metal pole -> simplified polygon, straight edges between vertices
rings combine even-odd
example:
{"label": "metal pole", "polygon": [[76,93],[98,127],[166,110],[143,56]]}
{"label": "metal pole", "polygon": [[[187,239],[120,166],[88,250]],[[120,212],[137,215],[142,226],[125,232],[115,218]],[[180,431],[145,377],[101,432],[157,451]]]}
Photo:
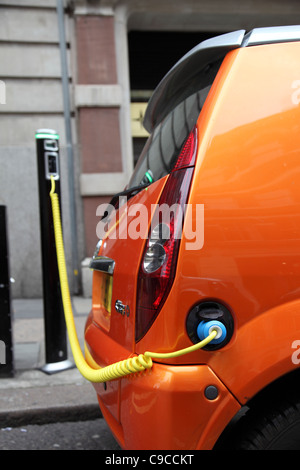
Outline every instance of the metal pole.
{"label": "metal pole", "polygon": [[72,251],[73,283],[73,292],[78,295],[79,291],[79,280],[78,276],[79,272],[78,253],[77,227],[76,214],[75,194],[74,173],[74,159],[72,141],[72,137],[70,111],[69,86],[68,68],[65,33],[64,10],[63,0],[57,0],[57,10],[60,49],[61,63],[64,110],[65,126],[66,137],[67,157],[68,167],[70,210],[71,236]]}
{"label": "metal pole", "polygon": [[13,356],[12,333],[11,305],[10,294],[9,258],[8,255],[8,244],[6,224],[6,206],[0,206],[0,376],[1,378],[14,376]]}
{"label": "metal pole", "polygon": [[41,129],[36,132],[37,161],[38,173],[41,238],[43,278],[44,321],[45,333],[45,344],[46,364],[42,368],[43,371],[50,374],[71,368],[73,365],[68,359],[66,327],[60,285],[55,240],[51,202],[49,194],[51,189],[51,175],[56,179],[56,191],[60,196],[60,173],[59,150],[59,136],[55,131],[47,129]]}

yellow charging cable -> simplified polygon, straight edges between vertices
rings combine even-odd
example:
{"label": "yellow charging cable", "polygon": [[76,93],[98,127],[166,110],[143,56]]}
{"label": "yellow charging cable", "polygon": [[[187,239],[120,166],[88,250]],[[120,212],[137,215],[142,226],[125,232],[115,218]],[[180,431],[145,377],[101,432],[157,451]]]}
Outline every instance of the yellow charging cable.
{"label": "yellow charging cable", "polygon": [[[55,180],[51,175],[51,188],[50,195],[52,208],[56,249],[60,282],[64,312],[67,330],[72,352],[76,366],[81,374],[89,381],[96,383],[105,382],[134,373],[143,371],[152,367],[152,358],[171,358],[180,356],[195,351],[204,347],[216,337],[217,331],[213,330],[208,337],[196,344],[181,350],[170,353],[156,353],[148,351],[142,354],[124,360],[102,368],[93,360],[89,361],[93,364],[93,368],[87,363],[83,354],[79,343],[75,325],[69,288],[66,266],[65,256],[62,232],[60,210],[58,196],[55,192]],[[88,350],[85,345],[85,354],[92,359]]]}

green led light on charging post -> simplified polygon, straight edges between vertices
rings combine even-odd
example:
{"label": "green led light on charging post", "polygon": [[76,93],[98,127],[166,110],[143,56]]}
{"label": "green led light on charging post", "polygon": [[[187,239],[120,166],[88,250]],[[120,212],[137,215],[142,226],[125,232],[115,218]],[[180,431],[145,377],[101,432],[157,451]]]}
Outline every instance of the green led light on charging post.
{"label": "green led light on charging post", "polygon": [[59,140],[59,136],[58,134],[44,133],[36,133],[35,136],[36,139],[52,139]]}

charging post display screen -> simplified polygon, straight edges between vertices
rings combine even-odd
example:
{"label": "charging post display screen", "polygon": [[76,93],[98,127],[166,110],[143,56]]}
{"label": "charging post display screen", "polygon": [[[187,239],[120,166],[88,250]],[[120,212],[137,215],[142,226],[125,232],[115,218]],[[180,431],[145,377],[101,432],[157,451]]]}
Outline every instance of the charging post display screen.
{"label": "charging post display screen", "polygon": [[46,180],[51,180],[51,176],[53,176],[55,180],[59,180],[59,137],[56,133],[50,134],[45,133],[41,132],[36,132],[36,138],[39,143],[40,152],[44,154],[44,160],[45,176]]}

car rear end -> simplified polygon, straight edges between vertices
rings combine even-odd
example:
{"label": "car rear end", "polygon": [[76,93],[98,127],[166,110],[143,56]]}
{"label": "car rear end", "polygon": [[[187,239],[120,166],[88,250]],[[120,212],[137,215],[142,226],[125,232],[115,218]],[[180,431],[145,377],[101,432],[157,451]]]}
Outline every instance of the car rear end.
{"label": "car rear end", "polygon": [[[181,283],[181,273],[177,271],[178,258],[183,257],[189,242],[194,254],[194,263],[199,262],[197,257],[203,244],[203,205],[199,204],[190,211],[189,200],[192,185],[197,183],[195,172],[199,149],[199,141],[207,124],[207,111],[212,104],[215,91],[222,79],[222,63],[227,53],[240,46],[244,32],[240,31],[201,44],[179,61],[159,85],[148,106],[145,123],[150,135],[127,187],[125,203],[119,198],[112,213],[103,219],[103,235],[99,241],[91,265],[93,269],[93,305],[86,327],[85,338],[91,360],[103,367],[148,350],[167,352],[186,347],[199,340],[189,336],[186,327],[186,318],[194,303],[189,287]],[[204,446],[209,447],[205,433],[208,423],[226,423],[240,407],[209,366],[199,364],[197,356],[177,359],[155,360],[151,370],[99,384],[94,384],[102,413],[121,446],[126,449],[190,449],[198,447],[200,435]],[[209,392],[218,391],[217,397]],[[130,193],[131,188],[139,188]]]}
{"label": "car rear end", "polygon": [[[86,326],[85,338],[89,353],[87,359],[103,367],[147,351],[170,353],[187,347],[199,340],[198,323],[212,319],[220,321],[226,330],[226,337],[221,344],[215,343],[200,351],[174,358],[154,359],[152,369],[100,384],[94,384],[102,413],[123,449],[211,449],[230,420],[249,398],[248,392],[255,393],[257,370],[248,368],[249,381],[240,379],[245,363],[250,360],[252,343],[236,336],[237,322],[240,329],[254,318],[251,304],[264,306],[259,288],[259,277],[254,276],[247,247],[260,247],[261,241],[254,240],[243,208],[248,208],[250,214],[257,200],[260,211],[268,209],[259,192],[251,201],[243,187],[247,181],[247,171],[264,155],[263,146],[268,138],[260,120],[261,108],[256,104],[257,86],[252,96],[246,97],[244,76],[250,67],[253,74],[258,60],[266,75],[261,79],[255,74],[256,82],[262,82],[267,97],[268,69],[263,58],[270,57],[275,71],[282,73],[282,101],[291,107],[286,97],[290,74],[286,69],[294,65],[291,59],[283,69],[274,46],[260,46],[263,37],[266,42],[274,43],[273,28],[264,33],[258,32],[247,37],[243,31],[227,34],[200,44],[177,63],[158,86],[149,103],[144,123],[150,135],[127,187],[125,201],[119,198],[113,200],[115,207],[103,221],[103,232],[91,264],[93,270],[93,307]],[[281,122],[281,103],[268,98],[263,112]],[[231,240],[238,236],[239,220],[246,224],[239,253],[230,253]],[[204,201],[207,208],[206,223],[209,240],[204,250]],[[277,34],[277,43],[291,33],[291,41],[295,41],[295,30]],[[294,51],[282,46],[282,56],[293,57]],[[263,250],[259,255],[265,269],[267,265]],[[214,144],[218,151],[206,158]],[[268,271],[269,280],[281,277]],[[235,88],[245,101],[235,99]],[[237,360],[244,350],[248,351],[241,362]],[[241,160],[239,146],[244,149],[245,158]],[[238,323],[232,310],[240,312]],[[265,381],[269,380],[273,373],[267,371]],[[243,281],[250,285],[249,292],[244,287]],[[253,123],[257,124],[256,133],[252,133]],[[231,120],[238,123],[230,129]],[[239,124],[239,117],[244,115],[244,121]],[[266,171],[261,178],[270,178]],[[225,188],[219,195],[217,187]],[[239,264],[242,254],[245,260]]]}

